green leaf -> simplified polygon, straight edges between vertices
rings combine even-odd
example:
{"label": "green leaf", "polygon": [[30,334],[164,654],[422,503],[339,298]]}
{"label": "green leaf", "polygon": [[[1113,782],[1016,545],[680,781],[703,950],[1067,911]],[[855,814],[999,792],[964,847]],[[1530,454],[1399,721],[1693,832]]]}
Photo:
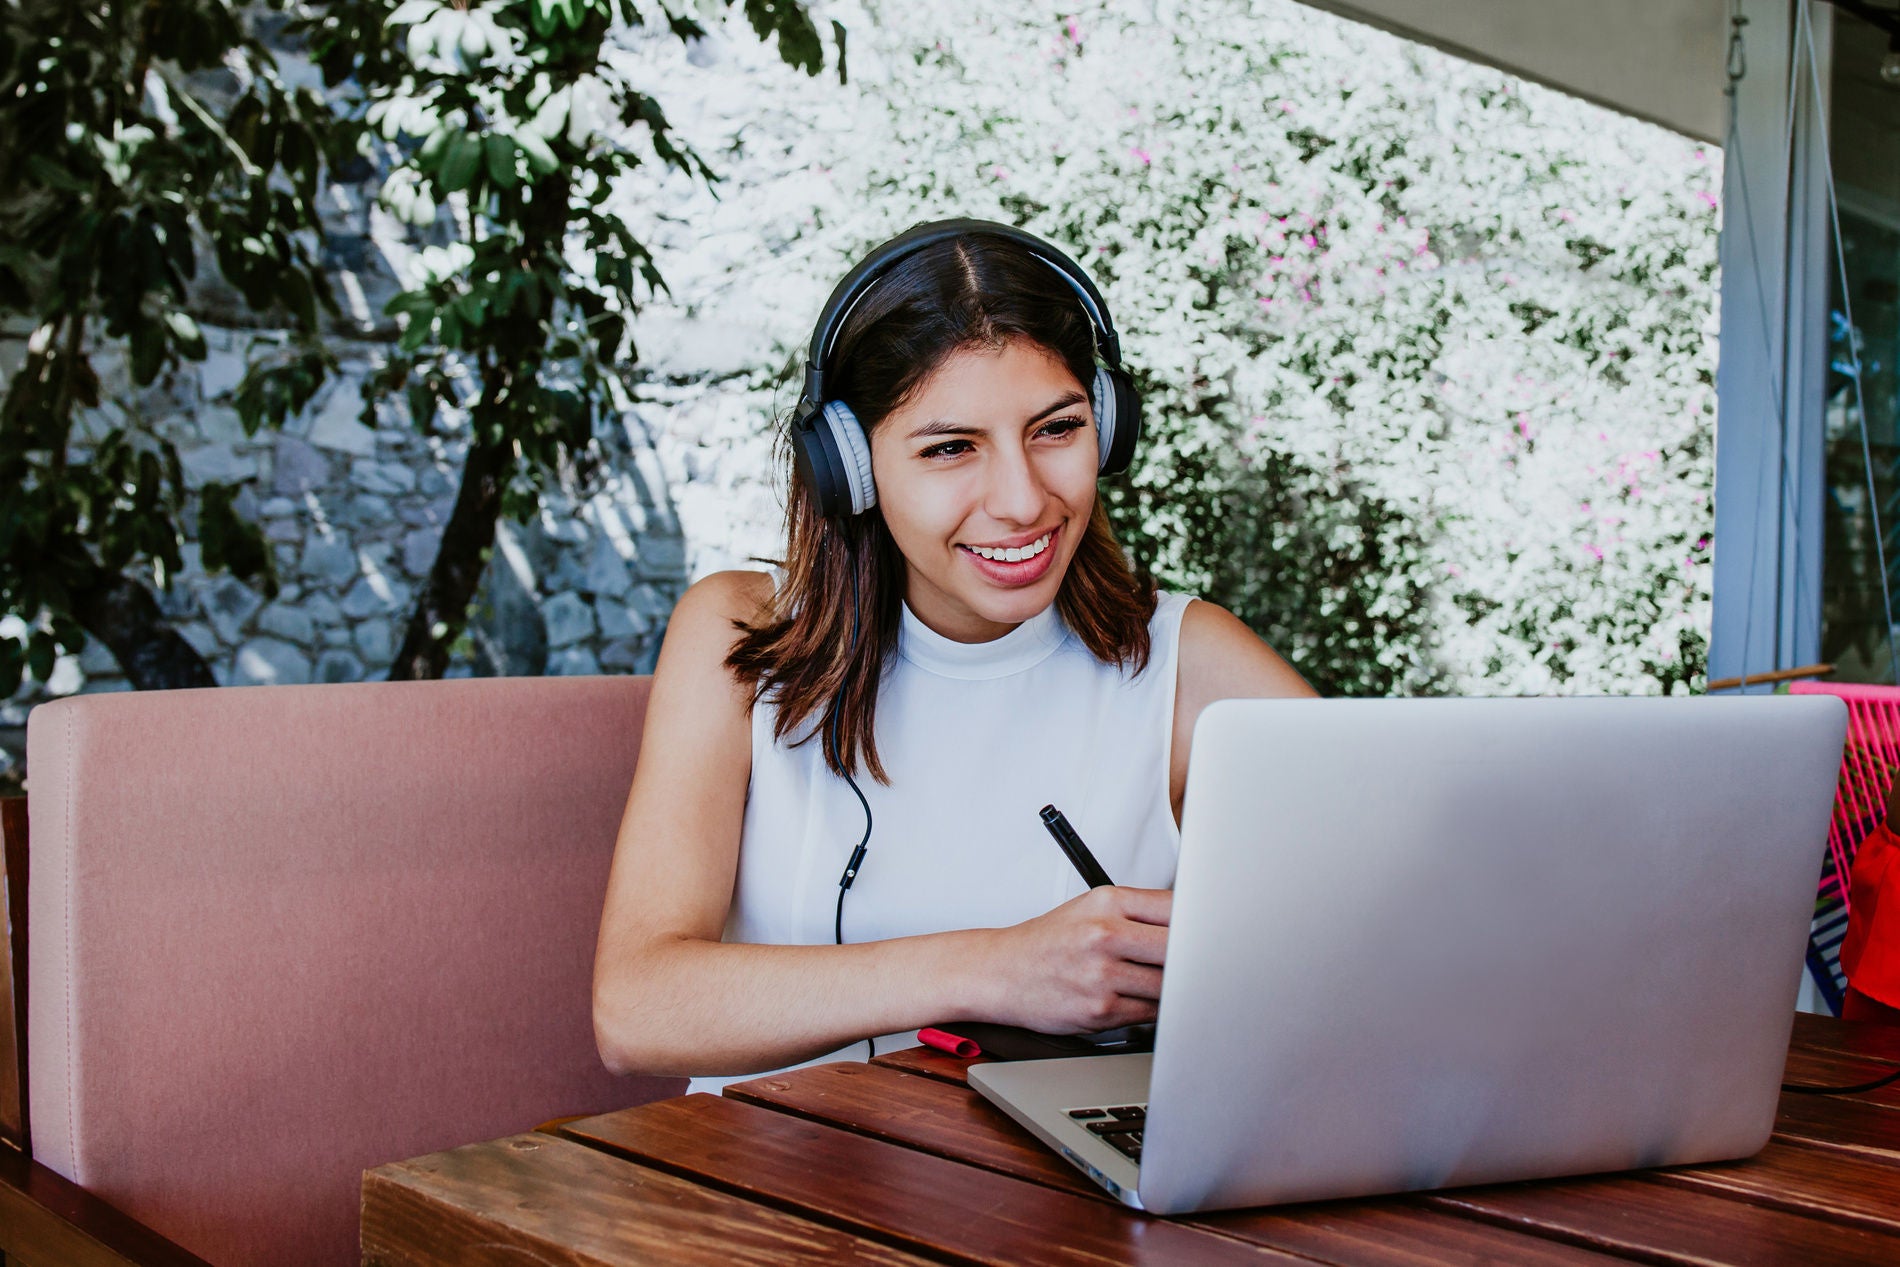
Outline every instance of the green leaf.
{"label": "green leaf", "polygon": [[404,291],[396,294],[385,304],[384,313],[390,315],[409,314],[412,318],[419,317],[426,319],[434,314],[435,302],[426,291]]}
{"label": "green leaf", "polygon": [[434,321],[433,317],[426,319],[415,316],[401,334],[398,343],[398,348],[401,353],[408,354],[414,353],[430,340],[433,331]]}
{"label": "green leaf", "polygon": [[545,140],[533,132],[524,130],[514,136],[514,143],[522,152],[531,170],[538,175],[546,175],[556,170],[559,165],[557,158]]}
{"label": "green leaf", "polygon": [[31,635],[27,653],[27,665],[33,677],[43,683],[50,679],[56,662],[58,649],[50,633],[44,630],[35,630]]}
{"label": "green leaf", "polygon": [[456,136],[449,144],[436,179],[437,187],[445,193],[466,189],[477,172],[484,150],[481,138],[466,131]]}
{"label": "green leaf", "polygon": [[173,344],[182,355],[191,360],[202,361],[208,353],[203,335],[193,318],[185,312],[173,310],[166,313],[164,318],[171,331]]}
{"label": "green leaf", "polygon": [[505,136],[492,133],[483,138],[487,172],[491,180],[503,189],[512,188],[516,182],[516,172],[514,159],[516,148],[515,143]]}
{"label": "green leaf", "polygon": [[458,127],[446,121],[439,124],[424,141],[418,152],[418,165],[425,172],[432,171],[438,167],[451,141],[462,133]]}
{"label": "green leaf", "polygon": [[437,399],[435,389],[427,376],[412,379],[406,388],[411,420],[418,428],[427,431],[433,423]]}
{"label": "green leaf", "polygon": [[202,561],[208,571],[225,570],[261,589],[267,597],[275,597],[278,587],[274,569],[274,558],[257,525],[241,518],[232,507],[239,485],[207,483],[200,492],[199,535]]}
{"label": "green leaf", "polygon": [[25,665],[24,649],[19,641],[11,638],[0,638],[0,695],[9,698],[17,692],[22,682]]}
{"label": "green leaf", "polygon": [[166,342],[159,326],[151,320],[140,318],[127,331],[129,336],[134,381],[139,387],[148,386],[156,379],[165,362]]}
{"label": "green leaf", "polygon": [[823,55],[820,37],[808,13],[798,0],[745,0],[744,8],[747,19],[761,40],[777,35],[780,58],[787,64],[815,76],[822,70]]}
{"label": "green leaf", "polygon": [[470,293],[457,298],[453,308],[461,321],[472,327],[479,327],[485,318],[486,302],[481,295]]}

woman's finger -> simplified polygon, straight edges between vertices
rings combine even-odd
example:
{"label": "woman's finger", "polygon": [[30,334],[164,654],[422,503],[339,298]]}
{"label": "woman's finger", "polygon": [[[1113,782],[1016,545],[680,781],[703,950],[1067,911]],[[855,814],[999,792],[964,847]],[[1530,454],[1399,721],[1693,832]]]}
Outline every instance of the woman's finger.
{"label": "woman's finger", "polygon": [[1124,888],[1118,886],[1114,889],[1117,908],[1125,918],[1145,924],[1166,927],[1170,921],[1172,900],[1172,892],[1168,890]]}
{"label": "woman's finger", "polygon": [[1149,1001],[1158,1001],[1163,975],[1161,969],[1128,962],[1115,975],[1115,988],[1117,993],[1125,998]]}

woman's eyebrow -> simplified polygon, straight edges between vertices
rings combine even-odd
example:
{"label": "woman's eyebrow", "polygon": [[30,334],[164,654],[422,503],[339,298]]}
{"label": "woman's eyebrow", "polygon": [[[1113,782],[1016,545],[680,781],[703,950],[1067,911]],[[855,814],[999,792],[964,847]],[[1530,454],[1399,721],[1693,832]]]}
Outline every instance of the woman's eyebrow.
{"label": "woman's eyebrow", "polygon": [[[983,434],[982,428],[943,419],[938,419],[920,424],[909,433],[908,438],[912,440],[945,435],[962,436]],[[1024,426],[1030,426],[1061,410],[1085,401],[1086,397],[1078,391],[1068,391],[1025,421]]]}

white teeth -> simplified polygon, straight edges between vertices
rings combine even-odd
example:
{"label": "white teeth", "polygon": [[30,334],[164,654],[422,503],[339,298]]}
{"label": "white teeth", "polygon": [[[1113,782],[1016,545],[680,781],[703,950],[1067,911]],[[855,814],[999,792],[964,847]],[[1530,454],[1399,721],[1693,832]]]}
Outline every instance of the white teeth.
{"label": "white teeth", "polygon": [[1033,558],[1047,549],[1051,542],[1054,533],[1050,533],[1023,547],[1000,549],[972,546],[966,547],[980,556],[993,561],[1018,562]]}

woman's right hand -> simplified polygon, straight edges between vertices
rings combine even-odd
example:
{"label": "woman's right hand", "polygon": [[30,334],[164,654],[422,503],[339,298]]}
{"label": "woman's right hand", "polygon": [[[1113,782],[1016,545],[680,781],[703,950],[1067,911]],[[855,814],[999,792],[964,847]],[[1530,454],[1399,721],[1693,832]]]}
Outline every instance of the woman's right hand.
{"label": "woman's right hand", "polygon": [[1084,1033],[1153,1021],[1157,1014],[1172,899],[1171,891],[1105,886],[1092,889],[1040,916],[1009,928],[995,930],[988,977],[995,990],[980,1019],[1056,1034]]}

